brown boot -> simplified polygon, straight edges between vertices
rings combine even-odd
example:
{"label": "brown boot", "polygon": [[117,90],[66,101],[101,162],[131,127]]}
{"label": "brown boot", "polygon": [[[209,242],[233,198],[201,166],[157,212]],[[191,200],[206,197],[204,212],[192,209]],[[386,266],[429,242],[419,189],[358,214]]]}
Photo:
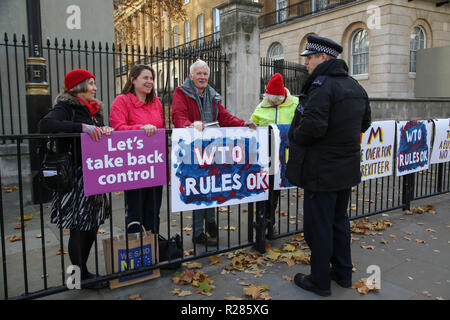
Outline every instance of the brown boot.
{"label": "brown boot", "polygon": [[217,244],[217,239],[214,239],[210,237],[206,237],[208,236],[203,232],[198,235],[199,236],[194,236],[194,234],[192,239],[193,243],[205,245],[205,244],[208,246],[216,246]]}

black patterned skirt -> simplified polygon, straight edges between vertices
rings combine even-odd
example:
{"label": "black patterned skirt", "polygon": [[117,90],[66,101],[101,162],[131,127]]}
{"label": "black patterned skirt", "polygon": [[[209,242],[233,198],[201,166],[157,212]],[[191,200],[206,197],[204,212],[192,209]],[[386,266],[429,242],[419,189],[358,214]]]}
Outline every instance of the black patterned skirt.
{"label": "black patterned skirt", "polygon": [[68,193],[60,194],[56,193],[54,194],[51,206],[51,222],[57,224],[58,228],[69,229],[73,229],[82,231],[86,231],[96,229],[110,216],[110,205],[106,194],[95,195],[86,197],[84,193],[82,170],[80,166],[77,171],[77,177],[76,186]]}

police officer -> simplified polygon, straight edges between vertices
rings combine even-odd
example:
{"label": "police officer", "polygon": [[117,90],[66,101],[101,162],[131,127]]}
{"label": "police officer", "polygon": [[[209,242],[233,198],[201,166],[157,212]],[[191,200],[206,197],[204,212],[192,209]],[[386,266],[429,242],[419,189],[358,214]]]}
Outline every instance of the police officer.
{"label": "police officer", "polygon": [[286,175],[291,183],[304,189],[304,231],[305,239],[311,250],[311,275],[306,275],[299,273],[295,275],[294,283],[304,289],[322,296],[330,296],[330,279],[335,280],[341,287],[351,287],[352,265],[350,243],[350,229],[347,211],[351,187],[361,182],[360,169],[360,134],[369,128],[371,121],[371,113],[367,93],[356,81],[348,75],[348,68],[344,60],[335,58],[344,50],[340,45],[330,39],[309,35],[307,41],[306,49],[301,55],[306,57],[305,64],[309,74],[302,91],[302,95],[289,131],[289,139],[290,149]]}

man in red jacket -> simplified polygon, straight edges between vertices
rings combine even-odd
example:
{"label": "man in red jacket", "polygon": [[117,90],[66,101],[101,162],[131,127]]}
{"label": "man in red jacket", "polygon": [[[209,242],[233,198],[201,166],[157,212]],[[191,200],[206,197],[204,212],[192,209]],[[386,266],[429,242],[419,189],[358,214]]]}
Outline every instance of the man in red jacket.
{"label": "man in red jacket", "polygon": [[[172,100],[172,122],[176,128],[192,127],[202,131],[205,127],[206,123],[217,121],[221,127],[236,127],[247,126],[253,129],[257,129],[255,124],[252,119],[245,121],[230,114],[224,107],[221,102],[221,97],[208,83],[210,70],[206,62],[199,59],[190,66],[190,74],[183,84],[175,89]],[[193,243],[204,244],[213,246],[217,245],[217,225],[215,220],[213,207],[208,209],[194,210],[193,214],[194,226]],[[207,237],[203,230],[203,221],[206,220],[206,230],[210,237]]]}

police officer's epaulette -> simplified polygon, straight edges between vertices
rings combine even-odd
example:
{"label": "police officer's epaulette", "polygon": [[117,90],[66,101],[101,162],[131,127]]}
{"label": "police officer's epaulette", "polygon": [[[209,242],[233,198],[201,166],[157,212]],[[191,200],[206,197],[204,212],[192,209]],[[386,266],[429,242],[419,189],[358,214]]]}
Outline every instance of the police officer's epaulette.
{"label": "police officer's epaulette", "polygon": [[322,86],[326,80],[327,77],[322,75],[323,76],[319,76],[314,80],[315,81],[311,84],[317,86]]}

